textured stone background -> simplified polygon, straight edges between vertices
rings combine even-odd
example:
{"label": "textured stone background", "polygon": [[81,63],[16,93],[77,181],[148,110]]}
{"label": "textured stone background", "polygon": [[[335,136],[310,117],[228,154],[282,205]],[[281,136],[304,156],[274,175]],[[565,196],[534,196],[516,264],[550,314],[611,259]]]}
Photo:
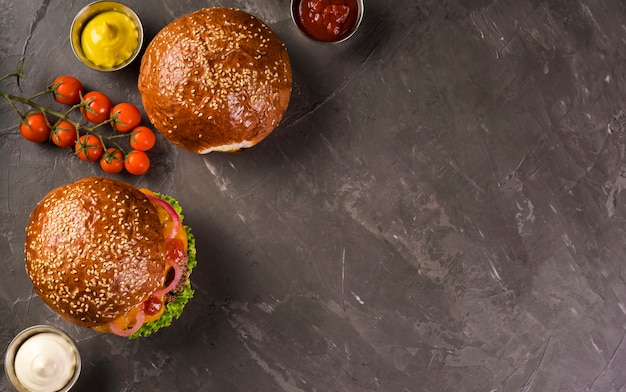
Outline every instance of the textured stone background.
{"label": "textured stone background", "polygon": [[[264,19],[285,41],[292,59],[295,83],[290,107],[281,126],[258,146],[239,154],[198,156],[179,150],[159,137],[150,174],[140,177],[121,175],[117,178],[177,197],[198,240],[199,264],[191,278],[196,294],[182,318],[158,334],[136,342],[79,329],[59,320],[35,295],[23,267],[24,228],[33,205],[53,187],[101,172],[98,166],[79,161],[69,152],[24,141],[16,131],[18,119],[6,102],[0,102],[0,315],[0,346],[4,348],[20,329],[39,323],[59,326],[78,341],[84,368],[76,391],[380,391],[399,392],[488,391],[624,391],[626,387],[626,198],[621,193],[626,187],[626,70],[626,8],[621,1],[459,0],[366,0],[365,20],[357,36],[341,46],[323,46],[306,41],[291,24],[288,0],[246,1],[127,1],[142,18],[148,39],[172,19],[202,7],[226,5],[244,9]],[[88,1],[39,0],[26,2],[0,1],[0,73],[10,72],[22,58],[28,62],[22,93],[38,92],[60,73],[78,76],[88,89],[103,89],[115,101],[141,102],[136,86],[138,64],[116,74],[89,71],[74,58],[67,37],[72,18]],[[5,374],[1,374],[0,389],[9,389]],[[16,85],[0,87],[16,92]]]}

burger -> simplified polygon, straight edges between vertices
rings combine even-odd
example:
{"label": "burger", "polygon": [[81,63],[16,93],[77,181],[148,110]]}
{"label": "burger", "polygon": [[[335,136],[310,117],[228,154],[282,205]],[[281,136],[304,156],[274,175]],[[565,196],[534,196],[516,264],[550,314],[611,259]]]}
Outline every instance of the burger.
{"label": "burger", "polygon": [[292,85],[292,73],[288,54],[284,44],[278,36],[260,19],[242,10],[216,7],[196,11],[173,21],[157,33],[146,49],[141,62],[138,84],[146,114],[156,129],[174,144],[198,154],[204,154],[212,151],[235,152],[254,146],[271,133],[279,124],[289,104]]}
{"label": "burger", "polygon": [[189,277],[196,264],[195,240],[188,226],[184,225],[179,203],[171,197],[109,178],[91,177],[52,190],[35,206],[26,229],[25,248],[26,270],[36,292],[51,309],[70,323],[103,332],[134,338],[148,335],[170,324],[179,317],[193,293]]}

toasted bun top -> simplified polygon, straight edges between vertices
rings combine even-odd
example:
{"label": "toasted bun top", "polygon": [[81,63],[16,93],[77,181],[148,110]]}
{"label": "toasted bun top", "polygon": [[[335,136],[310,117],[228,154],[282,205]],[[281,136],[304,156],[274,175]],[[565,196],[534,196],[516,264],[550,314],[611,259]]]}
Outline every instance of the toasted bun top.
{"label": "toasted bun top", "polygon": [[54,189],[39,202],[33,211],[26,229],[25,254],[27,272],[38,295],[55,311],[68,321],[81,326],[92,327],[107,323],[123,315],[143,301],[163,283],[165,266],[164,255],[164,237],[156,209],[142,192],[130,185],[116,180],[93,177]]}
{"label": "toasted bun top", "polygon": [[225,8],[210,8],[197,11],[175,20],[162,29],[149,44],[142,59],[138,83],[145,110],[151,122],[162,134],[175,144],[196,153],[207,153],[211,151],[237,151],[255,145],[275,129],[287,109],[291,94],[292,76],[289,58],[283,42],[266,24],[256,17],[240,10]]}

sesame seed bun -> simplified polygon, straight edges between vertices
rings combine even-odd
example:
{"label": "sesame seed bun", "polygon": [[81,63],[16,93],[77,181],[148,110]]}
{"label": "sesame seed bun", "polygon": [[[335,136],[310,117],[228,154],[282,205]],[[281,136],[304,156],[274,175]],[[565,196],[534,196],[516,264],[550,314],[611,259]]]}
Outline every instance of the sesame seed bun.
{"label": "sesame seed bun", "polygon": [[149,44],[142,59],[138,83],[145,110],[150,120],[157,129],[174,144],[199,154],[215,151],[233,152],[254,146],[274,130],[281,120],[289,104],[292,85],[292,76],[290,62],[285,46],[278,36],[260,19],[243,11],[229,8],[209,8],[196,11],[175,20],[162,29]]}
{"label": "sesame seed bun", "polygon": [[94,327],[108,323],[125,314],[140,304],[162,285],[166,266],[165,257],[165,239],[162,225],[155,208],[144,193],[131,185],[112,179],[92,177],[54,189],[39,202],[33,211],[26,229],[25,253],[26,269],[37,293],[47,305],[69,322],[86,327]]}

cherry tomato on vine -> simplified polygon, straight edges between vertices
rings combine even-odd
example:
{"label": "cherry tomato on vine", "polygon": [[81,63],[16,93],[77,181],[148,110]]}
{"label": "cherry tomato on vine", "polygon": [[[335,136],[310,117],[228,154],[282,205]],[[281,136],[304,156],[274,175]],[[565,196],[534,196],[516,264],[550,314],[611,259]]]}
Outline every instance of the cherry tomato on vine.
{"label": "cherry tomato on vine", "polygon": [[156,139],[154,132],[150,128],[143,126],[138,126],[132,131],[129,142],[131,148],[142,151],[148,151],[155,145]]}
{"label": "cherry tomato on vine", "polygon": [[128,132],[132,130],[140,124],[141,120],[141,114],[138,108],[134,105],[130,103],[120,103],[115,105],[111,111],[111,116],[112,124],[115,130],[119,132]]}
{"label": "cherry tomato on vine", "polygon": [[75,145],[75,151],[77,156],[81,159],[85,161],[93,162],[99,160],[103,153],[103,146],[101,140],[96,136],[91,134],[81,135]]}
{"label": "cherry tomato on vine", "polygon": [[81,106],[80,111],[87,120],[94,123],[101,123],[109,119],[112,107],[112,102],[108,96],[98,91],[91,91],[83,96],[83,103]]}
{"label": "cherry tomato on vine", "polygon": [[75,126],[66,120],[62,120],[53,126],[51,137],[52,142],[56,145],[60,147],[70,147],[75,145],[77,138],[77,134]]}
{"label": "cherry tomato on vine", "polygon": [[42,112],[32,112],[27,114],[25,118],[21,121],[19,129],[23,137],[29,141],[41,143],[49,140],[51,130],[45,116]]}
{"label": "cherry tomato on vine", "polygon": [[150,166],[150,160],[148,156],[145,152],[138,150],[131,150],[126,156],[124,164],[125,169],[130,173],[134,175],[141,175],[147,172]]}
{"label": "cherry tomato on vine", "polygon": [[68,105],[73,105],[80,102],[80,97],[84,89],[82,84],[79,80],[71,76],[63,75],[56,78],[53,82],[52,86],[54,98],[57,102]]}
{"label": "cherry tomato on vine", "polygon": [[114,174],[120,173],[124,168],[124,155],[120,149],[113,147],[109,147],[102,157],[100,159],[100,165],[103,171],[107,173]]}

